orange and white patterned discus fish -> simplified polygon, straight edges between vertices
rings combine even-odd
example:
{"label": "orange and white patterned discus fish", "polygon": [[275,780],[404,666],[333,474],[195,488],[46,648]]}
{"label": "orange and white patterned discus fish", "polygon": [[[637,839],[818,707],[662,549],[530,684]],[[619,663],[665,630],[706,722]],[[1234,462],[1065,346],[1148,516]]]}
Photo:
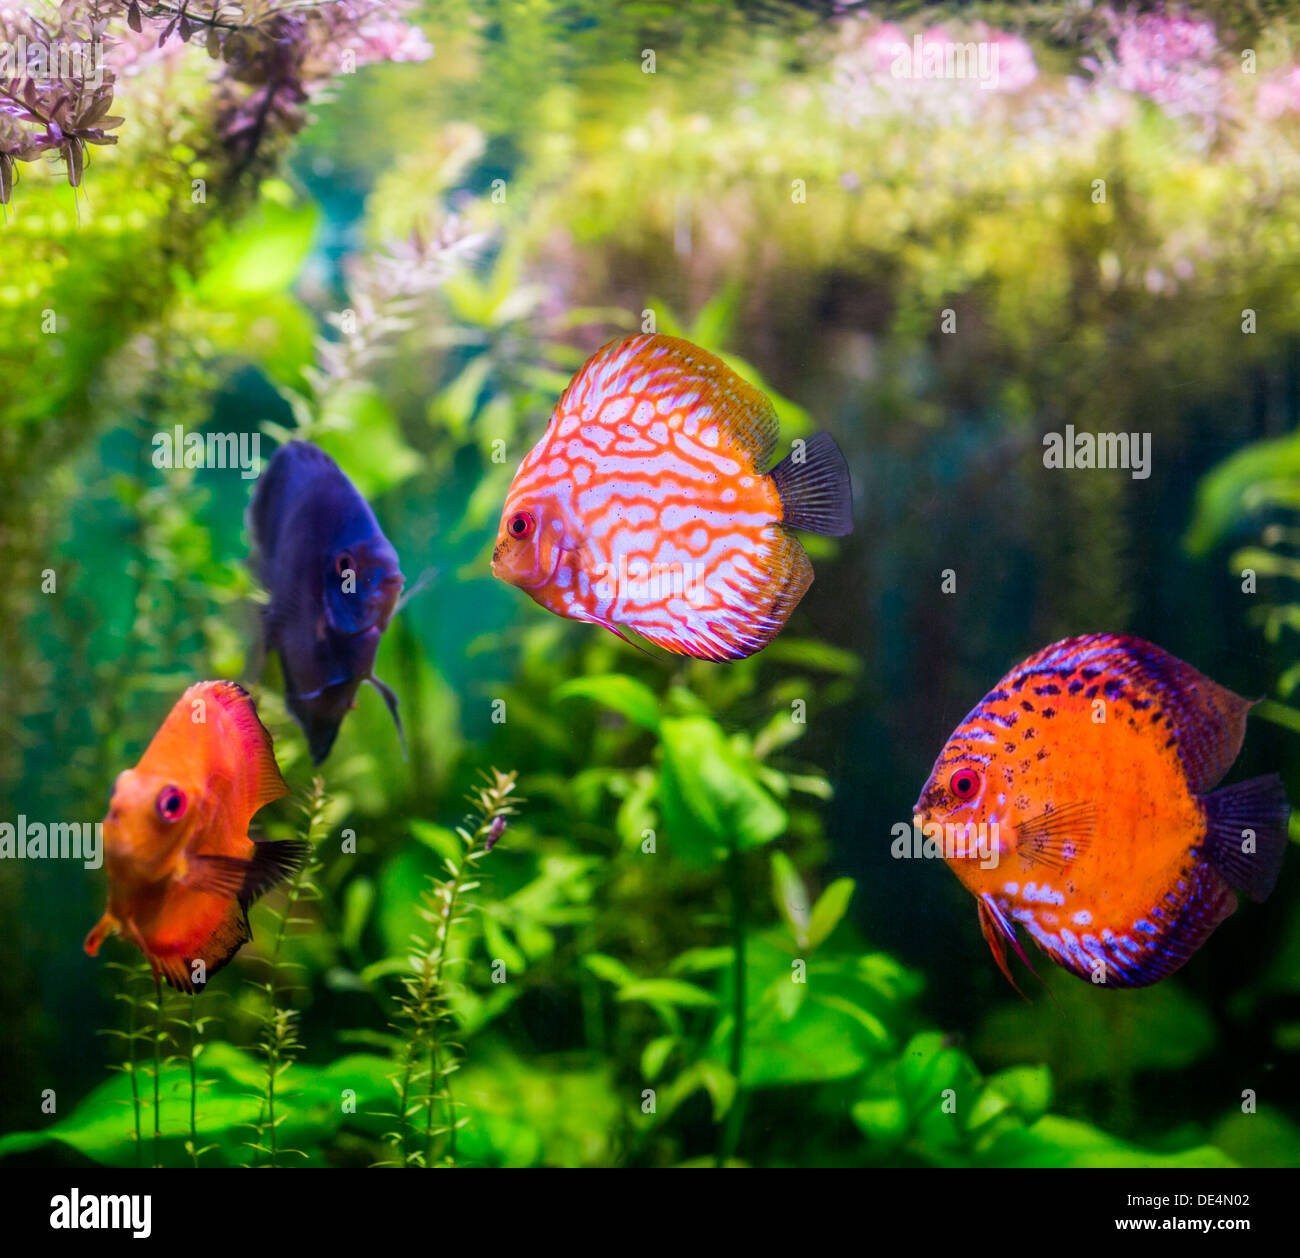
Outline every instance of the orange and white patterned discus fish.
{"label": "orange and white patterned discus fish", "polygon": [[818,433],[769,471],[779,424],[770,400],[713,355],[686,341],[663,335],[639,335],[605,346],[586,363],[560,398],[545,435],[523,460],[507,496],[492,563],[493,573],[557,615],[633,632],[671,652],[711,660],[743,659],[763,648],[778,633],[814,578],[809,558],[789,527],[841,537],[853,528],[848,467],[832,436]]}
{"label": "orange and white patterned discus fish", "polygon": [[1218,787],[1243,746],[1249,702],[1165,651],[1134,636],[1096,634],[1055,642],[1010,671],[961,722],[944,747],[914,809],[928,841],[943,841],[942,856],[977,900],[981,928],[999,966],[1010,980],[1005,951],[1008,943],[1025,959],[1015,936],[1019,925],[1051,959],[1086,981],[1109,987],[1141,987],[1177,971],[1238,906],[1234,888],[1259,901],[1273,890],[1287,845],[1288,804],[1277,774]]}
{"label": "orange and white patterned discus fish", "polygon": [[310,852],[307,843],[297,840],[269,842],[249,838],[248,827],[257,810],[289,793],[275,761],[270,735],[258,719],[250,696],[234,682],[217,681],[195,684],[183,694],[153,738],[137,766],[118,775],[104,826],[105,871],[108,878],[108,909],[84,942],[85,952],[94,957],[108,934],[121,933],[141,950],[157,975],[179,990],[195,992],[250,938],[245,910],[252,901],[297,870]]}

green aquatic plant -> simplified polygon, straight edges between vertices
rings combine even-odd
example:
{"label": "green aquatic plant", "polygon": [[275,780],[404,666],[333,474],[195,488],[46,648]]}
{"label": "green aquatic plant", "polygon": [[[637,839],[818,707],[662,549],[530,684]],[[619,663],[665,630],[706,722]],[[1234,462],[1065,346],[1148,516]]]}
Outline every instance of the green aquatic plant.
{"label": "green aquatic plant", "polygon": [[306,1158],[303,1150],[284,1148],[279,1143],[278,1130],[285,1121],[284,1111],[277,1112],[277,1096],[284,1078],[303,1046],[298,1036],[298,1011],[281,1002],[300,986],[292,977],[300,968],[297,963],[282,959],[282,949],[292,928],[313,925],[312,919],[298,915],[303,907],[321,896],[316,880],[322,866],[317,853],[326,822],[328,800],[323,777],[314,777],[310,793],[300,806],[304,817],[302,836],[312,851],[287,882],[281,906],[273,912],[270,947],[265,959],[266,977],[257,989],[261,1000],[259,1046],[265,1061],[263,1102],[249,1147],[254,1151],[254,1165],[259,1154],[266,1158],[268,1167],[277,1167],[279,1155],[290,1153]]}
{"label": "green aquatic plant", "polygon": [[[464,899],[480,885],[473,875],[477,865],[493,849],[516,810],[516,774],[492,770],[470,797],[473,815],[453,832],[458,845],[444,856],[444,877],[431,877],[421,896],[418,915],[427,930],[411,937],[410,973],[402,975],[393,1028],[403,1039],[400,1068],[393,1081],[398,1100],[398,1130],[389,1136],[402,1166],[456,1165],[456,1134],[463,1121],[456,1114],[450,1078],[458,1067],[455,1044],[448,1038],[447,987],[452,932],[469,917],[470,908]],[[423,1111],[423,1135],[418,1137],[411,1117]],[[445,1137],[443,1152],[435,1163],[435,1142]]]}
{"label": "green aquatic plant", "polygon": [[126,1029],[103,1028],[97,1034],[110,1038],[122,1040],[125,1053],[124,1061],[110,1065],[109,1070],[123,1074],[129,1082],[132,1123],[132,1138],[136,1165],[143,1165],[142,1107],[140,1084],[139,1045],[150,1033],[141,1016],[142,1006],[139,990],[148,971],[148,964],[142,958],[134,963],[108,962],[104,968],[120,977],[119,990],[114,992],[114,1000],[126,1006]]}

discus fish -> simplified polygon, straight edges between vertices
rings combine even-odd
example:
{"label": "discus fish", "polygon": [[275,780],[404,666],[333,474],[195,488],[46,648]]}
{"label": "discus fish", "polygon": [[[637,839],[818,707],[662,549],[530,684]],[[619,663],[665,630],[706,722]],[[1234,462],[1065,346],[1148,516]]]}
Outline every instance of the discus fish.
{"label": "discus fish", "polygon": [[604,346],[576,375],[555,407],[547,432],[522,462],[507,496],[492,561],[493,573],[557,615],[603,625],[617,634],[625,627],[668,651],[710,660],[738,659],[760,651],[780,630],[814,578],[808,556],[788,527],[841,536],[853,528],[848,468],[832,436],[818,433],[767,472],[776,447],[778,420],[770,400],[714,356],[687,341],[662,335],[640,335]]}
{"label": "discus fish", "polygon": [[302,841],[265,842],[248,837],[250,819],[261,807],[289,793],[274,758],[270,735],[260,723],[249,695],[233,682],[215,681],[191,685],[172,709],[135,768],[118,775],[104,826],[104,857],[109,886],[107,911],[85,939],[85,952],[95,957],[105,936],[120,932],[142,951],[155,973],[176,989],[191,992],[201,989],[250,937],[246,909],[253,900],[300,868],[309,851]]}
{"label": "discus fish", "polygon": [[369,681],[382,695],[402,736],[397,698],[391,689],[372,674],[379,644],[395,608],[404,583],[396,552],[379,527],[372,510],[336,463],[319,448],[294,440],[278,449],[258,482],[247,514],[253,545],[253,568],[271,595],[263,614],[264,646],[280,655],[288,707],[307,737],[313,762],[319,764],[331,750],[344,715],[354,704],[362,681]]}
{"label": "discus fish", "polygon": [[1287,842],[1288,807],[1281,780],[1274,774],[1216,789],[1242,748],[1250,702],[1138,637],[1098,634],[1067,639],[1041,650],[1007,674],[966,717],[947,741],[915,807],[916,824],[929,842],[942,840],[946,862],[977,899],[981,929],[999,966],[1010,981],[1004,946],[1009,942],[1024,961],[1015,928],[1018,923],[1048,957],[1081,978],[1107,987],[1139,987],[1154,983],[1179,969],[1238,905],[1233,888],[1262,901],[1275,886]]}

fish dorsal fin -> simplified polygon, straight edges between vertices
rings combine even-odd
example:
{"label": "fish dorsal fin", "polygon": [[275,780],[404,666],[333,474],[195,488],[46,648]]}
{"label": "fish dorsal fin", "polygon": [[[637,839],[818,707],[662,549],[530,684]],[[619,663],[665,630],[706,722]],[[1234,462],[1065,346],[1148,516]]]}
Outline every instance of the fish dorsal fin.
{"label": "fish dorsal fin", "polygon": [[655,406],[662,415],[682,411],[690,427],[685,432],[711,445],[707,434],[713,426],[725,433],[731,444],[748,453],[754,471],[765,472],[775,450],[779,422],[770,400],[718,357],[685,340],[661,334],[640,335],[608,344],[592,356],[571,382],[556,407],[553,420],[572,412],[601,423],[601,412],[607,400],[623,400],[629,393]]}
{"label": "fish dorsal fin", "polygon": [[1193,794],[1205,795],[1217,785],[1236,759],[1244,740],[1247,714],[1253,703],[1208,678],[1188,664],[1149,642],[1128,635],[1094,634],[1063,640],[1038,652],[1007,677],[1004,687],[1029,674],[1054,674],[1068,692],[1085,698],[1141,704],[1140,712],[1155,731],[1175,740]]}
{"label": "fish dorsal fin", "polygon": [[232,740],[233,746],[223,746],[223,759],[232,769],[231,775],[242,819],[246,822],[263,806],[288,794],[289,789],[281,775],[275,759],[271,736],[258,718],[251,696],[241,686],[229,681],[201,682],[186,692],[183,702],[201,698],[215,705],[220,714],[220,724],[209,721],[216,737]]}

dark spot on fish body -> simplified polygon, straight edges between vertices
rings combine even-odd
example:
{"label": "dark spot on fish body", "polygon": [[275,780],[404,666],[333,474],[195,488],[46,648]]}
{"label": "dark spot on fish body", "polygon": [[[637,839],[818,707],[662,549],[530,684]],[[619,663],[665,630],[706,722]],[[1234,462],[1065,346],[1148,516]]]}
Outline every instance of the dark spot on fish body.
{"label": "dark spot on fish body", "polygon": [[1069,684],[1067,688],[1070,695],[1075,695],[1084,688],[1084,683],[1080,681],[1074,681]]}
{"label": "dark spot on fish body", "polygon": [[1039,687],[1036,687],[1034,693],[1038,696],[1045,696],[1058,695],[1061,689],[1055,684],[1049,683]]}
{"label": "dark spot on fish body", "polygon": [[1090,681],[1100,675],[1101,670],[1093,668],[1085,668],[1080,670],[1080,676],[1086,681]]}
{"label": "dark spot on fish body", "polygon": [[1027,700],[1022,700],[1020,704],[1021,709],[1028,713],[1033,713],[1035,710],[1032,704]]}
{"label": "dark spot on fish body", "polygon": [[1094,685],[1087,688],[1085,692],[1085,698],[1091,700],[1095,698],[1099,692],[1100,686]]}
{"label": "dark spot on fish body", "polygon": [[1016,746],[1014,742],[1008,741],[1003,744],[1004,750],[1006,753],[1010,754],[1014,753]]}
{"label": "dark spot on fish body", "polygon": [[1048,707],[1043,709],[1041,714],[1044,718],[1051,719],[1056,715],[1055,709]]}
{"label": "dark spot on fish body", "polygon": [[1045,748],[1039,750],[1036,755],[1036,759],[1040,761],[1047,759],[1049,754]]}
{"label": "dark spot on fish body", "polygon": [[1027,727],[1022,736],[1022,741],[1028,741],[1035,738],[1036,734],[1034,727]]}

